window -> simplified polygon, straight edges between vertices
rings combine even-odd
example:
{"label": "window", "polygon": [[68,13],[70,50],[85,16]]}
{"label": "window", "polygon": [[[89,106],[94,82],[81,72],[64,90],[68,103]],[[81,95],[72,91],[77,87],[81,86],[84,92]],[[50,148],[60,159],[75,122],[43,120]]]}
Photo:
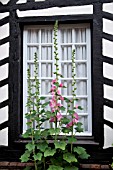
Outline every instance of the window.
{"label": "window", "polygon": [[[76,84],[77,88],[76,93],[78,99],[79,99],[77,103],[83,107],[83,110],[78,112],[80,119],[79,119],[83,124],[84,132],[77,135],[92,136],[92,107],[91,84],[91,42],[90,28],[90,24],[83,24],[60,24],[58,30],[58,48],[60,60],[59,61],[60,72],[61,72],[64,78],[61,78],[61,82],[68,88],[62,90],[61,94],[65,97],[70,98],[72,97],[71,90],[72,86],[71,63],[72,50],[75,49],[76,71]],[[36,52],[38,56],[39,71],[40,91],[40,95],[49,98],[51,97],[49,93],[51,85],[51,82],[53,78],[54,66],[54,56],[53,33],[53,25],[36,25],[28,26],[28,25],[24,27],[23,38],[23,90],[23,127],[23,131],[27,130],[25,115],[26,111],[27,113],[27,108],[25,107],[27,100],[27,68],[29,65],[31,72],[31,82],[34,78],[34,53]],[[45,126],[49,126],[48,122]]]}

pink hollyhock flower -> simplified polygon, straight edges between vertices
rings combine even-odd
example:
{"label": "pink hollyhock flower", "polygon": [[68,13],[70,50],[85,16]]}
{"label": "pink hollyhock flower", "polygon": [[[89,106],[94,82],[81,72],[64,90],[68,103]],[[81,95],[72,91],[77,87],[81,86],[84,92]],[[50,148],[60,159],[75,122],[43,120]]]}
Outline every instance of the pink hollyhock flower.
{"label": "pink hollyhock flower", "polygon": [[79,118],[78,114],[75,112],[73,115],[75,118],[76,119],[78,120]]}
{"label": "pink hollyhock flower", "polygon": [[58,121],[59,121],[64,117],[60,114],[62,113],[58,113],[57,117],[56,115]]}
{"label": "pink hollyhock flower", "polygon": [[69,127],[73,126],[73,121],[69,122],[66,126],[67,128],[71,128]]}
{"label": "pink hollyhock flower", "polygon": [[78,105],[76,105],[75,108],[78,109]]}
{"label": "pink hollyhock flower", "polygon": [[52,84],[56,83],[57,81],[58,80],[54,79],[52,80]]}
{"label": "pink hollyhock flower", "polygon": [[64,84],[60,83],[59,87],[63,87],[63,85]]}
{"label": "pink hollyhock flower", "polygon": [[74,119],[72,120],[73,124],[76,123],[78,123],[78,119]]}
{"label": "pink hollyhock flower", "polygon": [[57,105],[55,106],[62,107],[62,104],[61,103],[57,103]]}
{"label": "pink hollyhock flower", "polygon": [[64,99],[64,97],[60,96],[60,100],[63,101]]}
{"label": "pink hollyhock flower", "polygon": [[53,92],[56,88],[56,86],[52,86],[50,91]]}
{"label": "pink hollyhock flower", "polygon": [[61,94],[60,90],[58,90],[57,93],[59,96]]}
{"label": "pink hollyhock flower", "polygon": [[50,105],[51,108],[54,108],[56,105],[56,101],[53,97],[52,100],[51,100],[49,105]]}
{"label": "pink hollyhock flower", "polygon": [[50,120],[50,122],[55,122],[55,117],[51,117]]}

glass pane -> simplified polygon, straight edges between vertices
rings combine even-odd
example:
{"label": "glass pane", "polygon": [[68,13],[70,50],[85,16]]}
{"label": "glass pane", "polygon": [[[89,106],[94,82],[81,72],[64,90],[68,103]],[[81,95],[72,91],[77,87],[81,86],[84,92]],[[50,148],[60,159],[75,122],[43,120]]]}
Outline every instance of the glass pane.
{"label": "glass pane", "polygon": [[87,95],[87,80],[76,80],[76,88],[77,86],[76,94],[79,95]]}
{"label": "glass pane", "polygon": [[33,29],[29,30],[28,29],[27,42],[28,43],[39,43],[39,30]]}
{"label": "glass pane", "polygon": [[61,60],[71,60],[72,58],[72,46],[62,46],[61,49]]}
{"label": "glass pane", "polygon": [[52,63],[42,63],[41,66],[41,77],[52,77],[52,73],[53,69],[52,68]]}
{"label": "glass pane", "polygon": [[46,47],[42,47],[41,50],[41,60],[52,60],[52,47],[50,46],[48,47],[44,46]]}
{"label": "glass pane", "polygon": [[63,85],[67,88],[62,88],[61,93],[63,95],[67,95],[65,96],[70,95],[72,95],[72,80],[62,80]]}
{"label": "glass pane", "polygon": [[41,32],[41,42],[44,43],[52,43],[53,39],[52,34],[52,30],[48,29],[42,29]]}
{"label": "glass pane", "polygon": [[39,48],[37,47],[28,47],[27,50],[27,60],[34,60],[34,55],[36,52],[38,56],[39,54]]}
{"label": "glass pane", "polygon": [[75,72],[77,77],[87,77],[87,67],[86,63],[76,63],[76,65]]}
{"label": "glass pane", "polygon": [[78,98],[78,101],[75,102],[75,106],[76,105],[80,106],[84,109],[82,110],[77,109],[77,113],[87,113],[87,106],[88,102],[87,104],[87,98]]}
{"label": "glass pane", "polygon": [[85,45],[83,46],[78,45],[80,46],[76,46],[75,52],[76,56],[76,60],[87,60],[87,55],[86,46]]}
{"label": "glass pane", "polygon": [[79,116],[79,123],[80,121],[83,125],[82,126],[84,131],[88,131],[88,116]]}
{"label": "glass pane", "polygon": [[51,81],[49,80],[42,80],[41,83],[41,95],[49,95],[50,93],[49,94],[51,86]]}
{"label": "glass pane", "polygon": [[62,39],[61,37],[61,43],[71,43],[72,41],[72,29],[62,29],[61,31],[61,35]]}
{"label": "glass pane", "polygon": [[72,64],[70,63],[62,63],[61,66],[61,72],[64,78],[71,78],[72,76]]}

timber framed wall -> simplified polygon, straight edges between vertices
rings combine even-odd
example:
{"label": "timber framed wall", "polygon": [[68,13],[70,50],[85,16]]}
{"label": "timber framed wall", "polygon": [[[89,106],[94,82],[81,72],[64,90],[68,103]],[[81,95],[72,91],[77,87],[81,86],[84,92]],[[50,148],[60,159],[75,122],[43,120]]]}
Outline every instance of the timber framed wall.
{"label": "timber framed wall", "polygon": [[24,11],[31,10],[46,9],[54,7],[65,7],[74,6],[93,5],[93,14],[88,14],[72,16],[52,16],[46,17],[46,22],[53,22],[57,19],[61,22],[67,20],[72,22],[81,21],[89,22],[92,27],[92,62],[93,60],[92,69],[92,73],[93,77],[92,81],[93,85],[92,87],[93,91],[93,114],[93,119],[97,121],[93,121],[93,136],[86,139],[79,139],[78,143],[86,147],[88,151],[91,155],[91,158],[87,161],[91,162],[102,162],[102,163],[111,161],[112,157],[113,149],[111,148],[106,149],[106,150],[102,148],[104,143],[104,123],[111,128],[113,128],[113,123],[109,121],[104,119],[104,106],[108,107],[113,108],[113,101],[103,97],[103,85],[113,86],[113,80],[103,77],[103,63],[107,63],[113,65],[113,59],[107,56],[103,56],[102,51],[102,38],[113,42],[113,35],[108,34],[103,32],[103,18],[113,21],[113,14],[103,11],[103,4],[108,3],[112,3],[113,0],[67,0],[63,1],[59,0],[46,0],[42,2],[36,2],[32,0],[27,0],[27,3],[18,4],[16,0],[11,0],[6,4],[4,5],[0,2],[0,13],[7,13],[7,16],[0,20],[0,27],[8,23],[9,23],[9,36],[6,37],[0,40],[0,46],[9,43],[9,55],[4,58],[0,60],[0,65],[1,67],[8,63],[9,67],[8,77],[0,81],[0,88],[5,87],[3,86],[8,85],[8,98],[0,103],[0,110],[7,106],[8,108],[8,120],[0,124],[0,131],[8,127],[8,146],[0,146],[0,160],[17,161],[21,154],[24,147],[25,141],[20,137],[22,130],[22,104],[21,100],[22,96],[22,29],[23,25],[30,23],[42,23],[45,21],[45,17],[18,17],[17,10]]}

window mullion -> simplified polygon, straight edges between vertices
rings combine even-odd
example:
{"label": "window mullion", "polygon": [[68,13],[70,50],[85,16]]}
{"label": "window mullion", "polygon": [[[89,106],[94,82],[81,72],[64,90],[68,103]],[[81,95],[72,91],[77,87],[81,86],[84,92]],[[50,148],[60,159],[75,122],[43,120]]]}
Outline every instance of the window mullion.
{"label": "window mullion", "polygon": [[41,89],[42,84],[41,77],[41,54],[42,56],[41,51],[41,47],[42,49],[41,44],[41,38],[42,40],[41,33],[41,29],[39,29],[39,56],[38,57],[39,61],[38,59],[39,68],[39,72],[38,77],[39,75],[38,79],[39,78],[40,87],[39,91],[40,95],[42,94]]}
{"label": "window mullion", "polygon": [[[25,30],[23,36],[23,42],[24,40],[23,45],[23,56],[24,54],[23,61],[23,76],[24,74],[23,79],[23,89],[27,89],[27,85],[28,87],[27,82],[27,64],[28,66],[27,61],[27,50],[28,52],[27,47],[28,49],[27,44],[27,38],[28,32],[29,31]],[[23,128],[23,133],[26,131],[27,127],[26,122],[27,124],[27,119],[25,119],[25,113],[27,112],[27,108],[25,107],[27,102],[27,90],[23,90],[23,121],[24,119]]]}
{"label": "window mullion", "polygon": [[91,100],[92,102],[91,91],[91,47],[90,34],[90,30],[88,27],[86,30],[86,35],[87,39],[86,37],[87,47],[86,45],[87,51],[87,78],[88,76],[87,85],[87,90],[88,100],[87,98],[88,102],[88,124],[90,132],[92,133],[92,104]]}

